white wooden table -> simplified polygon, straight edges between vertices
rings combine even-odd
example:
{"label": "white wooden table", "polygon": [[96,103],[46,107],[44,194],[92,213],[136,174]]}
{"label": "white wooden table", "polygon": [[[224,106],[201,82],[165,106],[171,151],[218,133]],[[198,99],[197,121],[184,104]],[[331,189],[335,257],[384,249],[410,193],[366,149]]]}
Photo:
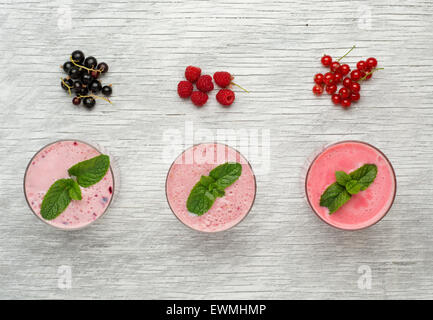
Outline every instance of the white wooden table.
{"label": "white wooden table", "polygon": [[[303,298],[387,298],[433,298],[433,143],[433,3],[429,1],[179,1],[82,1],[0,0],[0,153],[0,298],[192,298]],[[221,129],[257,129],[260,134],[269,132],[270,154],[269,172],[257,172],[258,193],[253,210],[240,225],[228,232],[213,235],[201,234],[188,229],[173,216],[166,202],[164,184],[169,164],[162,157],[168,142],[163,137],[171,129],[183,130],[192,124],[195,132],[208,128],[211,136]],[[36,219],[27,206],[22,191],[23,175],[28,161],[38,149],[48,143],[63,138],[76,138],[104,146],[115,160],[119,174],[116,200],[105,217],[87,229],[75,232],[64,232],[52,229]],[[398,177],[398,194],[392,210],[379,224],[360,232],[344,232],[331,228],[316,218],[304,200],[303,177],[308,159],[324,144],[345,139],[363,140],[379,147],[392,161]],[[333,106],[328,96],[317,98],[311,93],[313,74],[323,71],[319,58],[326,52],[337,58],[355,43],[358,48],[345,60],[352,65],[360,59],[375,55],[384,69],[363,86],[361,101],[348,111]],[[62,73],[58,68],[76,48],[109,63],[110,70],[103,80],[114,84],[113,106],[100,101],[92,112],[74,107],[58,84]],[[207,105],[200,110],[177,97],[176,86],[188,64],[201,66],[206,74],[225,69],[235,74],[237,82],[250,90],[250,95],[237,90],[237,100],[230,109],[220,108],[212,94]],[[214,140],[210,137],[195,137],[195,143]],[[71,271],[71,284],[65,281]]]}

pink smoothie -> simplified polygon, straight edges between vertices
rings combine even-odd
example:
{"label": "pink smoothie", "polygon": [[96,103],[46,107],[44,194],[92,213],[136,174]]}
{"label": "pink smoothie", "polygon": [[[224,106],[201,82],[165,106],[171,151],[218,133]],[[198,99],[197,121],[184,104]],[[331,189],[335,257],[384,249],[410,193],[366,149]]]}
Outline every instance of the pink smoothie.
{"label": "pink smoothie", "polygon": [[97,149],[85,143],[78,141],[59,141],[46,146],[35,155],[29,164],[26,172],[24,186],[26,198],[30,207],[39,218],[51,225],[63,229],[75,229],[84,227],[91,223],[104,214],[111,201],[114,190],[113,179],[111,168],[100,182],[88,188],[81,188],[83,200],[79,201],[72,200],[66,210],[53,220],[46,220],[41,217],[40,212],[41,204],[44,196],[52,184],[57,180],[63,178],[69,178],[68,169],[76,163],[98,156],[100,153]]}
{"label": "pink smoothie", "polygon": [[[377,149],[372,146],[365,143],[352,141],[344,141],[327,147],[322,153],[317,156],[311,165],[306,178],[306,191],[308,200],[312,208],[319,217],[327,223],[340,229],[351,230],[361,229],[372,225],[380,220],[388,211],[392,205],[396,190],[396,183],[394,171],[388,159]],[[376,178],[372,184],[366,190],[352,196],[350,200],[334,213],[330,216],[328,208],[320,206],[320,197],[329,185],[336,181],[335,172],[340,170],[350,173],[365,164],[375,164],[378,169]]]}
{"label": "pink smoothie", "polygon": [[[187,150],[175,160],[168,173],[166,184],[166,192],[169,205],[176,216],[181,221],[188,226],[196,230],[206,232],[214,232],[226,230],[238,224],[249,212],[254,202],[256,190],[256,183],[254,174],[247,160],[237,151],[225,145],[212,143],[213,144],[203,144],[197,145]],[[209,175],[210,171],[219,165],[227,162],[239,162],[242,166],[242,174],[236,182],[224,190],[226,194],[223,198],[217,198],[210,210],[201,216],[190,213],[187,209],[186,204],[190,192],[202,175]]]}

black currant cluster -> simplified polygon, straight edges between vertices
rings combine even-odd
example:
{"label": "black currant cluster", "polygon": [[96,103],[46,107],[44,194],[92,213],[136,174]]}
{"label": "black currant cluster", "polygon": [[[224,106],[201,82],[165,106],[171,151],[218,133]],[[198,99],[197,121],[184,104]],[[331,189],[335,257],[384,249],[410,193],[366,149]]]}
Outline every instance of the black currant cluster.
{"label": "black currant cluster", "polygon": [[102,86],[101,82],[98,79],[100,75],[106,73],[110,67],[104,62],[98,63],[96,58],[92,56],[85,57],[84,53],[78,49],[71,53],[70,61],[64,63],[62,67],[64,71],[68,74],[68,77],[62,79],[61,85],[64,90],[68,91],[71,96],[73,91],[76,94],[72,101],[73,105],[80,105],[82,100],[84,106],[90,109],[94,107],[96,102],[94,98],[101,98],[111,103],[109,99],[96,95],[100,92],[107,97],[112,94],[112,89],[111,85]]}

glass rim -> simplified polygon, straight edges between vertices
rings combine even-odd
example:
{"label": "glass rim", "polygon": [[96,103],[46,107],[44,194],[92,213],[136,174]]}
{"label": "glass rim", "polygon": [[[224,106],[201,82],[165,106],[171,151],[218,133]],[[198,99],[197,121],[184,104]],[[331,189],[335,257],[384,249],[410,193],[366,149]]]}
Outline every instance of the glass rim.
{"label": "glass rim", "polygon": [[93,148],[101,154],[103,154],[98,148],[91,144],[87,142],[83,141],[79,139],[60,139],[53,142],[47,144],[38,150],[32,157],[28,163],[25,170],[23,181],[23,190],[26,201],[30,209],[35,216],[46,224],[54,228],[59,230],[70,231],[74,231],[83,229],[88,227],[105,215],[113,200],[115,191],[115,179],[114,174],[111,163],[109,168],[111,173],[113,183],[112,190],[112,195],[103,213],[94,220],[82,226],[78,227],[68,228],[64,228],[51,224],[44,219],[35,212],[29,202],[26,191],[26,183],[27,173],[30,166],[34,159],[41,151],[50,146],[57,143],[62,142],[79,142],[89,146]]}
{"label": "glass rim", "polygon": [[[310,163],[307,171],[305,177],[305,194],[309,205],[312,210],[319,219],[324,222],[330,226],[339,230],[350,231],[356,231],[366,229],[376,224],[382,220],[388,213],[391,209],[394,203],[396,197],[397,191],[397,181],[395,171],[390,160],[388,158],[382,151],[373,145],[369,143],[363,141],[357,140],[344,140],[336,142],[325,145],[321,152],[314,156],[313,160]],[[394,189],[391,202],[388,207],[382,215],[378,220],[366,226],[360,228],[352,229],[343,228],[332,224],[322,218],[317,212],[314,208],[309,198],[307,188],[307,184],[308,176],[310,172],[312,166],[320,155],[328,149],[332,147],[344,143],[357,143],[365,145],[372,148],[382,155],[386,161],[389,165],[393,176],[394,184]]]}
{"label": "glass rim", "polygon": [[[182,224],[195,231],[201,233],[210,234],[214,234],[230,230],[240,224],[250,213],[255,203],[257,192],[257,185],[256,176],[250,163],[248,159],[240,152],[235,148],[232,147],[227,144],[218,142],[204,142],[202,143],[197,143],[185,149],[174,159],[167,172],[165,185],[165,189],[166,199],[169,207],[172,213]],[[250,206],[247,213],[237,223],[230,227],[222,230],[214,231],[206,231],[197,229],[187,224],[178,217],[171,206],[168,198],[167,189],[168,178],[172,168],[178,158],[182,156],[185,152],[197,146],[202,145],[206,145],[209,144],[213,144],[222,145],[227,147],[235,151],[246,160],[246,164],[250,167],[254,180],[254,196]]]}

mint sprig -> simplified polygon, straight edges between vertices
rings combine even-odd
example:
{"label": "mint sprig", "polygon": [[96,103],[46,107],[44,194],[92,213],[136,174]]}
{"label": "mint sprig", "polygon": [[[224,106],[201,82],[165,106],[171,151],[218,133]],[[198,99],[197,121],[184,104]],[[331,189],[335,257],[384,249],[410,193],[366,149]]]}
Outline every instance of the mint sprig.
{"label": "mint sprig", "polygon": [[336,182],[330,185],[321,196],[320,201],[320,206],[328,207],[330,215],[335,212],[342,206],[351,199],[351,196],[367,189],[374,181],[377,175],[377,166],[374,164],[366,164],[347,175],[344,171],[335,171]]}
{"label": "mint sprig", "polygon": [[238,180],[242,172],[242,167],[240,163],[231,163],[227,162],[214,168],[209,174],[209,176],[201,176],[200,181],[193,187],[187,200],[187,207],[188,211],[199,216],[200,216],[207,212],[212,206],[217,198],[226,195],[224,190]]}
{"label": "mint sprig", "polygon": [[80,185],[83,187],[87,187],[97,183],[104,177],[109,168],[109,157],[105,155],[101,155],[91,159],[78,163],[68,170],[69,174],[76,177],[77,181],[71,178],[67,179],[60,179],[54,182],[44,196],[41,207],[41,216],[47,220],[52,220],[59,216],[63,212],[64,212],[72,200],[82,200],[82,195]]}

